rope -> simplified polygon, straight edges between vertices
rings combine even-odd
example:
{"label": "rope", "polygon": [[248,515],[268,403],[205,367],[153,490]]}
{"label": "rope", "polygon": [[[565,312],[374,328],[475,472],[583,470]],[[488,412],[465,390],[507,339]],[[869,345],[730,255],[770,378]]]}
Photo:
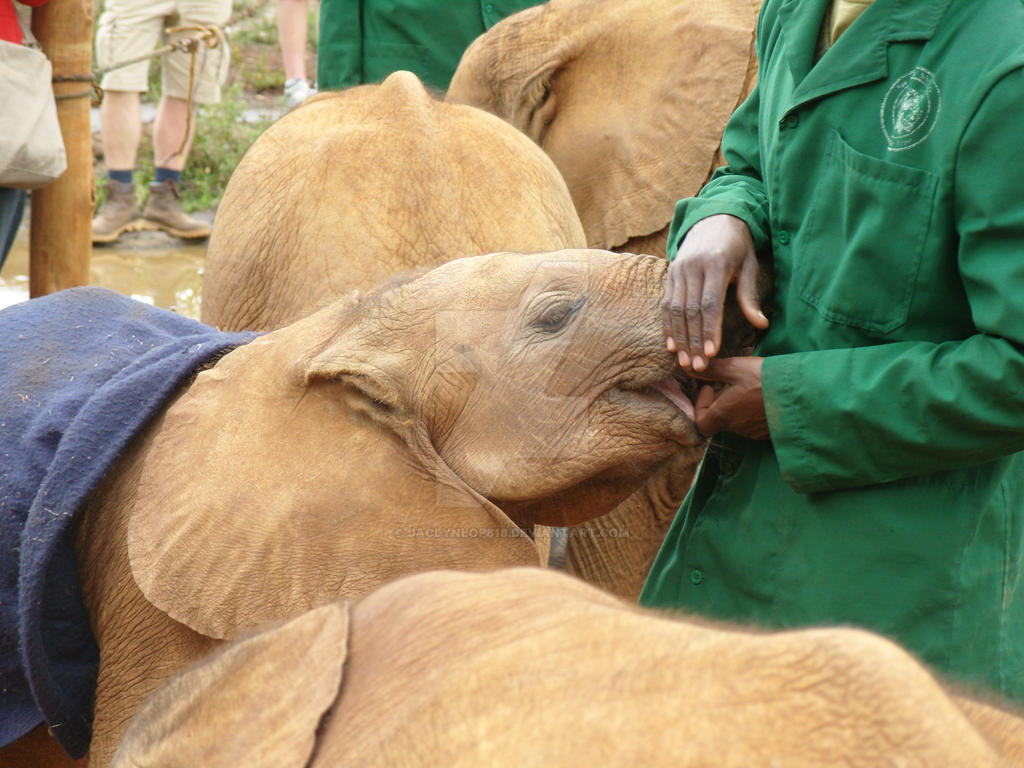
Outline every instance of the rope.
{"label": "rope", "polygon": [[181,38],[156,49],[150,53],[131,58],[104,68],[100,68],[93,71],[92,77],[97,80],[109,72],[135,63],[153,58],[178,50],[194,53],[198,48],[199,42],[205,42],[210,49],[218,46],[224,33],[217,27],[212,25],[207,27],[199,26],[169,28],[165,30],[168,34],[188,30],[197,30],[198,34],[192,37]]}
{"label": "rope", "polygon": [[[52,79],[53,83],[64,82],[90,82],[91,86],[89,90],[65,94],[55,95],[55,99],[71,99],[92,96],[92,106],[97,106],[102,103],[103,92],[99,85],[100,78],[108,72],[178,50],[191,54],[189,92],[189,120],[191,116],[195,55],[201,42],[206,44],[207,49],[216,48],[225,38],[225,33],[219,26],[200,26],[176,27],[165,30],[168,34],[189,30],[197,31],[196,35],[175,40],[149,53],[118,62],[107,67],[95,69],[88,75],[55,75]],[[242,9],[227,21],[223,28],[228,29],[251,16],[268,4],[271,0],[261,0]]]}
{"label": "rope", "polygon": [[[186,131],[179,149],[169,157],[164,160],[164,165],[174,157],[183,154],[192,134],[193,93],[195,76],[195,61],[200,41],[206,44],[207,50],[217,47],[222,43],[223,35],[221,30],[215,26],[192,26],[190,27],[176,27],[167,29],[168,35],[189,30],[198,31],[198,37],[184,38],[175,42],[185,44],[179,47],[190,54],[189,79],[187,93]],[[203,66],[205,67],[205,50]]]}
{"label": "rope", "polygon": [[99,87],[98,83],[94,81],[93,76],[90,74],[88,75],[54,76],[51,82],[90,82],[90,87],[88,90],[64,94],[55,94],[55,100],[59,100],[81,98],[88,96],[92,96],[95,103],[98,104],[102,99],[102,91]]}

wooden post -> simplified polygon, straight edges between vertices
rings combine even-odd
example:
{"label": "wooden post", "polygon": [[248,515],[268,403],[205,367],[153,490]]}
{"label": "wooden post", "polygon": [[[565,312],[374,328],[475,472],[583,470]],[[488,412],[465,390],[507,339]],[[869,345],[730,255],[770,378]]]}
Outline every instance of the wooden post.
{"label": "wooden post", "polygon": [[[82,93],[90,89],[90,82],[75,81],[54,83],[57,108],[67,155],[67,171],[56,181],[31,193],[30,256],[30,296],[35,297],[73,286],[88,284],[91,252],[91,221],[95,195],[90,117],[91,100],[88,96],[64,99],[59,95]],[[93,0],[50,0],[45,5],[33,9],[32,30],[52,64],[54,76],[82,76],[91,73],[92,48]]]}

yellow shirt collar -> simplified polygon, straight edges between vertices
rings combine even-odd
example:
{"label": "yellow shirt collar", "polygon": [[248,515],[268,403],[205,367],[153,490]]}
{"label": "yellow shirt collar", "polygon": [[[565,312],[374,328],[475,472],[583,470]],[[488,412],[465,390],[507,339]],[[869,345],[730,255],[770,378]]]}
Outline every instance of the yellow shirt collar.
{"label": "yellow shirt collar", "polygon": [[820,35],[817,56],[821,56],[874,0],[834,0],[825,18]]}
{"label": "yellow shirt collar", "polygon": [[834,44],[839,37],[867,7],[871,4],[874,0],[835,0],[831,8],[830,21],[829,45]]}

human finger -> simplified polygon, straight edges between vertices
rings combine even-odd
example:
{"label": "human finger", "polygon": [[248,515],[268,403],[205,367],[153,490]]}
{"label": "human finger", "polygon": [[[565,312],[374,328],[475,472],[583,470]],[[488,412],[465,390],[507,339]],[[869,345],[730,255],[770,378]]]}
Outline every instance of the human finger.
{"label": "human finger", "polygon": [[693,377],[705,381],[728,383],[733,383],[738,379],[742,362],[749,358],[714,358],[709,360],[707,366],[702,370],[692,372]]}
{"label": "human finger", "polygon": [[687,286],[682,263],[677,260],[670,263],[668,276],[662,302],[663,324],[666,328],[666,337],[672,340],[674,348],[669,350],[677,353],[680,365],[687,368],[690,361],[685,341],[687,332],[686,317],[685,311],[687,292]]}
{"label": "human finger", "polygon": [[767,328],[770,320],[763,314],[757,287],[757,281],[760,270],[760,266],[755,255],[751,253],[743,261],[737,281],[736,296],[742,312],[748,321],[754,326],[761,329]]}
{"label": "human finger", "polygon": [[699,367],[695,359],[694,369],[698,371],[705,369],[708,363],[717,353],[720,348],[724,299],[727,286],[727,277],[721,270],[705,272],[701,302],[701,334],[700,351],[703,356]]}
{"label": "human finger", "polygon": [[695,415],[695,421],[700,432],[705,435],[712,435],[721,430],[722,420],[718,410],[714,407],[717,399],[714,389],[708,385],[704,385],[699,391],[694,405]]}
{"label": "human finger", "polygon": [[[703,265],[692,260],[684,262],[682,271],[686,284],[686,291],[683,299],[685,323],[685,330],[682,340],[685,345],[686,363],[681,356],[679,365],[702,369],[706,363],[703,357],[702,321],[702,302],[705,273]],[[677,343],[681,340],[677,336]]]}
{"label": "human finger", "polygon": [[661,304],[663,332],[666,340],[666,346],[668,350],[673,353],[677,352],[677,347],[673,333],[673,319],[671,311],[671,306],[675,283],[674,272],[670,265],[666,273],[666,277]]}

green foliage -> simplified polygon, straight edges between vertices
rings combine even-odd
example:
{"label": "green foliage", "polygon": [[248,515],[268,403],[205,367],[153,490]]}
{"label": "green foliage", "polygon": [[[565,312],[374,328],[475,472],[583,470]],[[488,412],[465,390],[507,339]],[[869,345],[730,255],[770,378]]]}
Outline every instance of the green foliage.
{"label": "green foliage", "polygon": [[[249,147],[272,122],[269,117],[247,122],[244,114],[247,107],[240,85],[234,84],[223,91],[221,104],[202,106],[198,115],[196,135],[183,173],[181,185],[183,207],[188,212],[213,208],[219,203],[231,174]],[[149,183],[154,179],[154,167],[152,141],[148,133],[144,133],[139,146],[134,176],[136,195],[141,206],[145,203]],[[97,209],[105,198],[105,175],[97,178]]]}
{"label": "green foliage", "polygon": [[[261,100],[267,105],[267,93],[280,92],[285,81],[281,63],[276,17],[276,3],[272,1],[232,28],[230,39],[231,67],[228,83],[222,90],[221,104],[199,106],[196,135],[183,174],[181,187],[184,208],[189,211],[213,208],[219,202],[231,174],[251,144],[271,124],[272,118],[246,121],[247,93],[251,101]],[[135,173],[135,184],[140,203],[144,203],[154,172],[152,141],[145,130],[138,150]],[[157,57],[150,64],[148,80],[149,91],[142,96],[144,102],[158,104],[162,91],[160,61]],[[316,52],[319,1],[311,0],[307,3],[308,50]],[[101,170],[97,185],[97,206],[103,203],[105,174]],[[232,17],[244,10],[253,0],[233,0]],[[98,0],[97,16],[104,8],[105,0]],[[277,98],[276,107],[283,107],[283,98]]]}
{"label": "green foliage", "polygon": [[[279,40],[277,27],[276,4],[272,3],[265,9],[258,12],[251,18],[239,26],[238,30],[233,33],[232,42],[241,45],[258,45],[279,46]],[[317,45],[319,1],[307,1],[307,46],[312,52],[316,52]],[[233,16],[245,10],[248,3],[243,0],[234,0],[232,8]]]}
{"label": "green foliage", "polygon": [[143,99],[154,103],[158,102],[162,94],[161,57],[156,57],[150,60],[147,76],[148,91],[143,95]]}
{"label": "green foliage", "polygon": [[319,3],[309,3],[310,8],[307,14],[307,49],[315,54],[318,49],[318,35]]}
{"label": "green foliage", "polygon": [[[265,9],[258,12],[250,18],[236,31],[232,35],[232,41],[239,44],[278,46],[279,42],[275,9],[275,5],[268,5],[269,12]],[[233,10],[233,14],[239,11],[237,2]]]}
{"label": "green foliage", "polygon": [[258,93],[283,89],[285,78],[283,70],[276,62],[270,63],[270,49],[263,47],[249,46],[247,50],[256,52],[247,56],[243,56],[243,47],[233,41],[231,45],[231,54],[235,69],[235,73],[232,79],[243,84],[246,90]]}
{"label": "green foliage", "polygon": [[[230,37],[232,68],[230,77],[232,82],[239,81],[247,92],[261,94],[282,89],[285,81],[277,25],[276,4],[272,4],[236,26]],[[314,1],[306,3],[307,37],[306,54],[316,54],[317,46],[319,3]],[[240,5],[236,1],[235,6],[236,13]]]}
{"label": "green foliage", "polygon": [[271,123],[271,119],[265,118],[250,122],[245,120],[246,103],[239,85],[235,84],[224,90],[220,104],[201,107],[196,134],[182,180],[183,206],[189,211],[216,207],[232,173],[250,146]]}

